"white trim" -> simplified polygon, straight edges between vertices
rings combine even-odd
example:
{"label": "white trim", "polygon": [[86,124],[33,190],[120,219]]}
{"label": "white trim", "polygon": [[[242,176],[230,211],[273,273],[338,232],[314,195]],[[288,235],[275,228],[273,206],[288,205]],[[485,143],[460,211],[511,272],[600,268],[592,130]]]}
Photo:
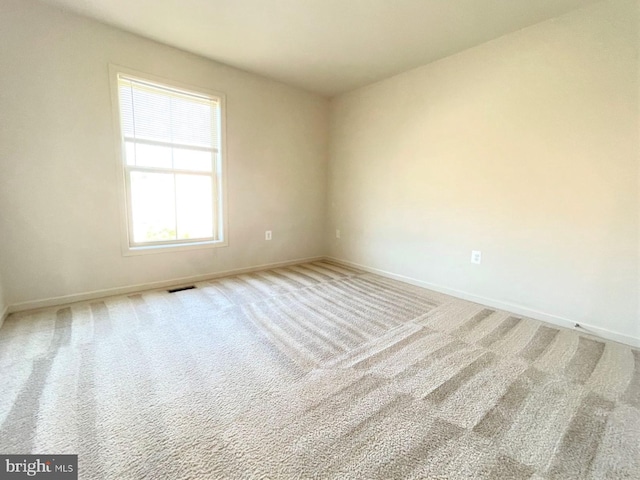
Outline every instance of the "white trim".
{"label": "white trim", "polygon": [[[327,260],[375,274],[473,302],[514,313],[573,330],[582,334],[590,334],[606,339],[619,342],[633,347],[640,348],[640,338],[635,337],[562,317],[528,308],[523,306],[485,297],[427,282],[349,261],[327,256],[318,256],[267,264],[187,277],[182,277],[174,279],[93,291],[13,304],[6,307],[0,317],[0,327],[9,314],[29,310],[45,308],[118,295],[172,287],[176,287],[223,277],[316,261]],[[575,327],[575,323],[580,323],[580,328]]]}
{"label": "white trim", "polygon": [[327,258],[323,256],[318,256],[267,264],[193,276],[176,278],[171,280],[152,282],[121,287],[111,288],[38,300],[23,302],[11,305],[7,309],[7,313],[14,313],[29,310],[45,308],[107,297],[151,290],[164,289],[170,287],[178,287],[197,282],[205,281],[217,278],[271,269],[304,263],[319,261]]}
{"label": "white trim", "polygon": [[[589,334],[635,347],[640,348],[640,338],[579,322],[562,317],[515,304],[485,297],[408,277],[383,270],[328,256],[326,259],[345,266],[355,268],[382,276],[431,290],[465,300],[495,308],[549,323],[585,334]],[[580,327],[575,327],[576,323],[580,323]]]}
{"label": "white trim", "polygon": [[0,313],[0,327],[1,329],[3,325],[10,312],[9,311],[10,306],[8,305],[6,305],[3,312]]}
{"label": "white trim", "polygon": [[154,173],[171,173],[193,175],[207,176],[211,177],[213,171],[195,170],[173,169],[157,167],[140,166],[130,165],[125,165],[124,167],[128,172],[132,171],[136,171]]}
{"label": "white trim", "polygon": [[154,244],[142,244],[129,247],[128,251],[121,253],[125,256],[131,256],[149,254],[167,253],[183,251],[209,248],[221,246],[227,246],[227,243],[219,241],[203,240],[205,241],[193,241],[189,243],[184,243],[184,241],[176,241],[169,243],[162,243],[158,242]]}
{"label": "white trim", "polygon": [[142,139],[123,135],[122,139],[126,142],[148,145],[162,146],[174,148],[179,148],[187,150],[203,151],[206,152],[218,153],[221,151],[216,147],[206,147],[184,144],[176,142],[174,143],[154,140]]}

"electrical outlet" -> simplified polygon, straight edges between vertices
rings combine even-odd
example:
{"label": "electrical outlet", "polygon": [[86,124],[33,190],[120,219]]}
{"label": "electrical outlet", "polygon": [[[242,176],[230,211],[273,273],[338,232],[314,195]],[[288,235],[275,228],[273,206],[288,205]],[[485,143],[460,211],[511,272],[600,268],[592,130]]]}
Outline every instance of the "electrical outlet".
{"label": "electrical outlet", "polygon": [[341,233],[339,229],[336,229],[336,234],[335,234],[337,239],[340,239],[341,237]]}
{"label": "electrical outlet", "polygon": [[481,260],[482,256],[481,251],[472,251],[471,256],[471,263],[477,264],[481,264]]}
{"label": "electrical outlet", "polygon": [[272,231],[268,230],[269,231],[265,231],[265,240],[270,241],[268,240],[272,240]]}

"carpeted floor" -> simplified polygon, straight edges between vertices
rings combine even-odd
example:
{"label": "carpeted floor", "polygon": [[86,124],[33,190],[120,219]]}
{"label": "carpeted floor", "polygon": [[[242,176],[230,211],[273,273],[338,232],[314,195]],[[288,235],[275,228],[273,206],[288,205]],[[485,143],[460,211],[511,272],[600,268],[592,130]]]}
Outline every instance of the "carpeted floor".
{"label": "carpeted floor", "polygon": [[0,453],[79,454],[81,479],[401,478],[458,479],[640,479],[640,352],[630,348],[326,262],[319,262],[199,283],[198,288],[177,293],[153,292],[9,316],[0,332]]}

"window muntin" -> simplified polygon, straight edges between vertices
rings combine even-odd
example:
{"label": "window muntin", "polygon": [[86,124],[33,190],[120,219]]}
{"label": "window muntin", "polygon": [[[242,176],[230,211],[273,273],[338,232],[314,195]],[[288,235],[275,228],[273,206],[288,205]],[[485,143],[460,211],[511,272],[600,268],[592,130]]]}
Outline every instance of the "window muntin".
{"label": "window muntin", "polygon": [[122,73],[117,73],[117,84],[122,151],[126,196],[128,248],[132,250],[153,247],[164,247],[211,244],[223,244],[223,237],[221,124],[223,99],[219,96],[193,92]]}

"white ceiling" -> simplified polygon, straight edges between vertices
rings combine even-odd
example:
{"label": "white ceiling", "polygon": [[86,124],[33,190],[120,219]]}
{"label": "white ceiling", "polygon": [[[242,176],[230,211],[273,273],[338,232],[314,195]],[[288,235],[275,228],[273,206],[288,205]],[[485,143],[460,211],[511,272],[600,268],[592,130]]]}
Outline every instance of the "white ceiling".
{"label": "white ceiling", "polygon": [[489,40],[589,4],[595,0],[41,0],[120,28],[230,65],[328,96],[332,96],[430,62]]}

